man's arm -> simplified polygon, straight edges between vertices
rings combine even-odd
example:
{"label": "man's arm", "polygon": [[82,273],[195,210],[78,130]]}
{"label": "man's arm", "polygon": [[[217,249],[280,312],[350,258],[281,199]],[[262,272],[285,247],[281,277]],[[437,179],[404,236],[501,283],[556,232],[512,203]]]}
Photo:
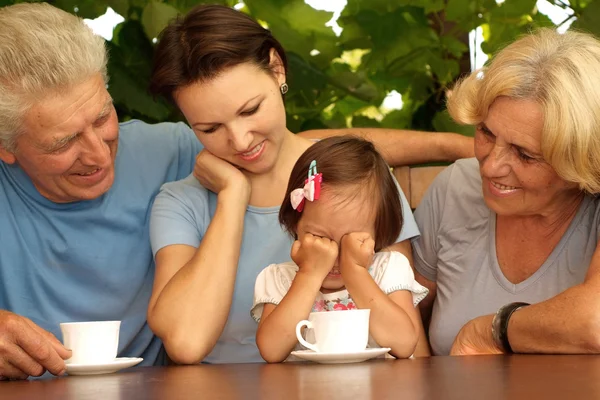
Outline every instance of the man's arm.
{"label": "man's arm", "polygon": [[299,133],[299,135],[311,139],[345,135],[356,135],[373,142],[386,161],[391,166],[409,165],[427,162],[446,161],[454,161],[461,158],[469,158],[474,156],[474,147],[473,138],[456,133],[432,132],[376,128],[349,128],[347,129],[334,129],[312,130]]}

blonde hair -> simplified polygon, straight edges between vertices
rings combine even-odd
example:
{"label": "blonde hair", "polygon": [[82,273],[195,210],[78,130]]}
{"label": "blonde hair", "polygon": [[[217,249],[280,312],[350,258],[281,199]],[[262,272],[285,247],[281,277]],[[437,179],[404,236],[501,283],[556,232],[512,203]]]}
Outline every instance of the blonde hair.
{"label": "blonde hair", "polygon": [[67,90],[74,85],[85,81],[99,72],[107,82],[106,66],[107,58],[104,40],[95,34],[80,18],[45,3],[24,3],[0,8],[0,145],[9,151],[14,151],[16,136],[22,132],[23,117],[33,104],[51,93]]}
{"label": "blonde hair", "polygon": [[487,116],[488,110],[497,97],[506,96],[514,99],[535,101],[541,107],[544,117],[541,145],[542,155],[562,179],[578,184],[581,189],[593,194],[600,193],[600,41],[591,35],[572,31],[561,34],[550,28],[543,28],[520,38],[499,52],[486,67],[471,74],[457,83],[449,95],[448,111],[457,123],[473,125],[481,123]]}

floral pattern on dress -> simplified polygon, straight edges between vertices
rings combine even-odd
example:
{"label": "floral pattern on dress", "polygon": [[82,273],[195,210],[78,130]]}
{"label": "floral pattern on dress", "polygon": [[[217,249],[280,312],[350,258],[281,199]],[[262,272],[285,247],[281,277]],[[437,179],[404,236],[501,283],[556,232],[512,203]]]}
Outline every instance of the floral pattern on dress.
{"label": "floral pattern on dress", "polygon": [[330,300],[324,299],[320,299],[315,302],[312,309],[312,312],[334,311],[351,310],[357,309],[357,308],[353,300],[352,300],[349,295],[343,297]]}

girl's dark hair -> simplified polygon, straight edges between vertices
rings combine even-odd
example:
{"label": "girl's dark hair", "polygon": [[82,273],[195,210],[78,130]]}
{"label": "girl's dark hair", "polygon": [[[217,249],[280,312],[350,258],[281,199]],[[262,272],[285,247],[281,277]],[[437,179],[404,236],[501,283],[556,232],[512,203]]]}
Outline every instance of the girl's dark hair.
{"label": "girl's dark hair", "polygon": [[359,188],[355,194],[371,201],[365,204],[376,204],[375,231],[375,252],[396,242],[403,224],[401,203],[398,189],[388,166],[371,142],[352,136],[340,136],[323,139],[309,147],[297,161],[291,173],[285,197],[279,213],[279,222],[292,236],[296,237],[298,222],[303,214],[293,209],[290,200],[290,194],[294,189],[303,187],[307,177],[310,163],[315,159],[317,167],[317,172],[322,173],[323,181],[322,186],[323,190],[338,189],[353,187]]}
{"label": "girl's dark hair", "polygon": [[270,50],[275,49],[283,64],[283,69],[287,72],[287,58],[282,46],[272,35],[270,31],[264,28],[250,17],[243,13],[225,6],[215,5],[201,5],[194,8],[184,16],[177,17],[161,32],[154,56],[153,67],[149,91],[155,95],[162,95],[172,102],[174,92],[178,89],[194,83],[209,80],[215,77],[226,69],[250,61],[267,72],[273,72],[270,68]]}

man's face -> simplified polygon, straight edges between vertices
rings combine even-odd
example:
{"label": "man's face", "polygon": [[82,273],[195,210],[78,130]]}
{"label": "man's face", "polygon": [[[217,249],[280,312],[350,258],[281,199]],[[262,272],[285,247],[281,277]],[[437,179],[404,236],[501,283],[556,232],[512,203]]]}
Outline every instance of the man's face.
{"label": "man's face", "polygon": [[118,144],[118,121],[111,97],[107,91],[102,77],[98,75],[72,87],[64,93],[54,93],[44,98],[29,109],[25,116],[23,133],[17,137],[15,151],[10,152],[0,147],[0,160],[10,164],[17,163],[28,175],[39,192],[46,198],[57,203],[66,203],[97,198],[109,190],[114,180],[114,165]]}

